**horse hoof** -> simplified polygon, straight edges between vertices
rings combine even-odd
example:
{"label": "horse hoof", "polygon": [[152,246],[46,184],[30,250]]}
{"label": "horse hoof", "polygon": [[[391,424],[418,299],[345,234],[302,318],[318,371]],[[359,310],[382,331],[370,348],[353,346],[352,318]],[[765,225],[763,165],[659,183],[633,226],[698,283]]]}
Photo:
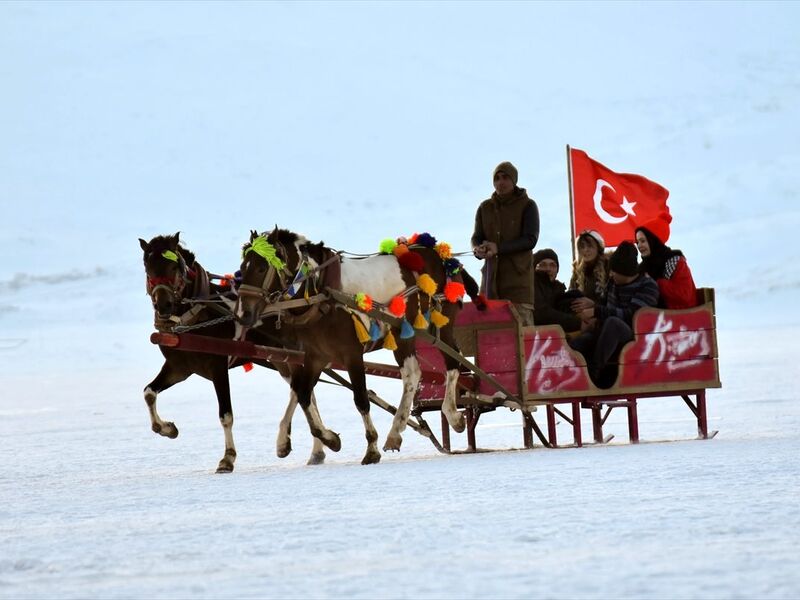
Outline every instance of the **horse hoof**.
{"label": "horse hoof", "polygon": [[152,424],[152,429],[154,432],[166,437],[173,439],[177,438],[179,433],[178,428],[171,422],[166,422],[162,424],[156,423]]}
{"label": "horse hoof", "polygon": [[376,450],[369,450],[364,457],[361,462],[362,465],[375,464],[379,463],[381,459],[381,454]]}
{"label": "horse hoof", "polygon": [[390,434],[387,438],[383,448],[384,452],[391,451],[399,451],[402,443],[402,438],[398,435],[394,435]]}
{"label": "horse hoof", "polygon": [[226,458],[223,458],[220,462],[218,467],[215,473],[230,473],[234,471],[234,466],[232,462]]}
{"label": "horse hoof", "polygon": [[311,455],[306,465],[316,465],[323,464],[325,460],[325,452],[315,452],[311,454]]}
{"label": "horse hoof", "polygon": [[328,431],[329,435],[325,436],[322,441],[328,448],[335,452],[340,451],[341,447],[341,441],[339,436],[336,432]]}
{"label": "horse hoof", "polygon": [[277,448],[277,456],[280,458],[284,458],[290,454],[292,449],[291,441],[287,441],[287,443],[283,445],[279,445]]}
{"label": "horse hoof", "polygon": [[451,426],[455,432],[460,433],[464,432],[466,426],[466,422],[462,413],[458,413],[458,417],[454,421],[456,422],[450,422]]}

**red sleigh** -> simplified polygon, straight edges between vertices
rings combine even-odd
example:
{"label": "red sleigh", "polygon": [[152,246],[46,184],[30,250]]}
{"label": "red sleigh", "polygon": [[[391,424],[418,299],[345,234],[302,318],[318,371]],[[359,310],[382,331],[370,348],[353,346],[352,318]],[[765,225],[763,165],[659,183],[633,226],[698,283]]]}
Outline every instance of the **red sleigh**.
{"label": "red sleigh", "polygon": [[[590,381],[583,356],[570,348],[563,330],[558,326],[521,327],[512,304],[494,300],[487,311],[478,312],[472,304],[466,304],[457,321],[459,348],[465,357],[475,357],[471,376],[460,378],[460,404],[467,412],[467,451],[476,451],[475,428],[481,414],[503,406],[522,411],[524,446],[532,447],[534,430],[546,446],[557,447],[556,423],[557,415],[571,424],[574,445],[582,445],[581,408],[591,410],[594,442],[601,443],[609,440],[603,436],[603,425],[614,407],[627,409],[629,439],[634,443],[639,441],[637,404],[642,398],[681,397],[697,419],[698,436],[703,439],[713,437],[717,432],[707,430],[706,389],[720,387],[713,289],[700,289],[698,307],[682,310],[642,309],[636,313],[633,324],[635,339],[624,346],[619,356],[619,372],[614,387],[601,390]],[[443,386],[424,377],[415,407],[416,414],[438,409],[444,390]],[[440,355],[430,344],[419,351],[423,369],[438,372],[444,368]],[[544,407],[547,418],[547,435],[542,435],[531,414],[536,407]],[[449,431],[443,426],[443,446],[450,450]],[[570,415],[562,411],[568,404]]]}

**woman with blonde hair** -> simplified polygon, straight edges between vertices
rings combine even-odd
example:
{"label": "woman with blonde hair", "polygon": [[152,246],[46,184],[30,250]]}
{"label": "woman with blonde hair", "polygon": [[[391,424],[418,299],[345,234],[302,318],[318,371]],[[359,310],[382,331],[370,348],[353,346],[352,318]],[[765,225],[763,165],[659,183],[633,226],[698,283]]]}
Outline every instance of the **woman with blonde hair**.
{"label": "woman with blonde hair", "polygon": [[605,245],[604,240],[600,233],[594,230],[584,230],[578,237],[576,241],[577,258],[574,262],[569,286],[569,290],[579,290],[586,297],[597,303],[602,303],[605,298],[609,272],[609,266],[608,257],[604,255]]}

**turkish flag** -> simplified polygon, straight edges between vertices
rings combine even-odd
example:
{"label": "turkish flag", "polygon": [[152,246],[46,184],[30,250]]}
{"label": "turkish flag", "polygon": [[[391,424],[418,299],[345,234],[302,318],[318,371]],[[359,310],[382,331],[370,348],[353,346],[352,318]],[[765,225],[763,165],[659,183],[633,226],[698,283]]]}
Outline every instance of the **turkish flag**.
{"label": "turkish flag", "polygon": [[669,214],[667,203],[669,190],[640,175],[615,172],[589,157],[587,152],[569,147],[569,152],[573,205],[574,239],[585,229],[597,230],[603,236],[607,247],[614,247],[624,240],[635,241],[635,228],[649,221]]}

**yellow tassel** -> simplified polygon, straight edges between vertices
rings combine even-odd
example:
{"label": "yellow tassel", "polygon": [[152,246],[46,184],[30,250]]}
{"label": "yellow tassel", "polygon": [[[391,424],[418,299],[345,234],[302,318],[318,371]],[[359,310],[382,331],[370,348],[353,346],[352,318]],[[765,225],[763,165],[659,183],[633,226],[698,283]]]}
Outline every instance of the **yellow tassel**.
{"label": "yellow tassel", "polygon": [[389,330],[384,338],[383,347],[385,349],[392,351],[396,350],[398,346],[391,330]]}
{"label": "yellow tassel", "polygon": [[427,329],[429,324],[420,310],[418,313],[413,324],[414,329]]}
{"label": "yellow tassel", "polygon": [[432,310],[430,320],[433,325],[438,328],[444,327],[451,320],[438,310]]}
{"label": "yellow tassel", "polygon": [[359,342],[363,344],[370,341],[370,337],[368,332],[363,324],[359,318],[355,315],[351,315],[353,321],[356,334]]}
{"label": "yellow tassel", "polygon": [[419,277],[417,281],[417,285],[422,292],[429,296],[433,296],[436,292],[437,286],[436,282],[427,274],[423,273]]}

